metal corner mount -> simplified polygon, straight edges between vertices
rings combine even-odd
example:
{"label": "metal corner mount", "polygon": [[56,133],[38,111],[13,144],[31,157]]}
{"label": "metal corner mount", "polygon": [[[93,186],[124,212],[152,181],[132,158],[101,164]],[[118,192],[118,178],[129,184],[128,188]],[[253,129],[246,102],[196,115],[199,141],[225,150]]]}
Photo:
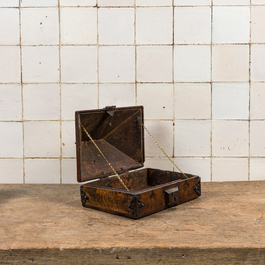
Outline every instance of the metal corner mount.
{"label": "metal corner mount", "polygon": [[196,195],[201,196],[201,190],[200,179],[199,177],[194,187],[193,186],[193,190],[198,194]]}
{"label": "metal corner mount", "polygon": [[85,206],[87,200],[89,200],[89,198],[85,192],[83,188],[83,186],[80,187],[81,201],[83,206]]}
{"label": "metal corner mount", "polygon": [[144,205],[144,204],[141,200],[141,196],[139,195],[134,195],[131,200],[129,205],[128,206],[132,215],[135,217],[138,217],[140,214],[142,210],[142,208]]}

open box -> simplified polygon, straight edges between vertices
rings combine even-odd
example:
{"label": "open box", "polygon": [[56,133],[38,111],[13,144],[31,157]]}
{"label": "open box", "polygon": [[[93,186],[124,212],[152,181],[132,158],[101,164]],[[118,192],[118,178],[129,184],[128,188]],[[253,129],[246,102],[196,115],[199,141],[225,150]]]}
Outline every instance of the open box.
{"label": "open box", "polygon": [[[113,106],[104,109],[81,111],[77,111],[75,116],[76,128],[77,174],[78,182],[83,182],[91,180],[96,180],[81,186],[81,200],[83,206],[136,219],[188,201],[196,198],[201,195],[201,186],[200,177],[194,175],[149,168],[137,169],[143,167],[145,158],[144,151],[144,127],[143,106],[117,108]],[[116,174],[112,173],[114,168]]]}

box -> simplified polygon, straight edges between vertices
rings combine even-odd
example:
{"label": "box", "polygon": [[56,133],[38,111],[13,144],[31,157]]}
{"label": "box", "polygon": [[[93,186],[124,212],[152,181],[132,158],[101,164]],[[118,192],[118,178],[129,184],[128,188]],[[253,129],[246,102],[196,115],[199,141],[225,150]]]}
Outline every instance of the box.
{"label": "box", "polygon": [[91,208],[136,219],[149,215],[167,208],[172,207],[196,198],[201,195],[201,182],[199,176],[164,170],[148,168],[139,169],[144,166],[145,155],[144,152],[144,125],[143,106],[138,106],[118,108],[111,106],[104,109],[81,111],[75,112],[76,132],[77,174],[78,182],[91,181],[80,186],[82,206]]}

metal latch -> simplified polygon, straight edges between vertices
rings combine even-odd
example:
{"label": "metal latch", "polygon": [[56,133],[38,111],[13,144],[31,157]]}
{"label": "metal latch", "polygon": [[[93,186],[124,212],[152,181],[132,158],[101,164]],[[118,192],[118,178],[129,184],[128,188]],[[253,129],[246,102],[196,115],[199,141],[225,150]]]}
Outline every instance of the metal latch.
{"label": "metal latch", "polygon": [[180,202],[179,190],[178,186],[175,187],[164,191],[165,193],[165,201],[166,207],[170,207],[174,206],[181,203]]}
{"label": "metal latch", "polygon": [[112,126],[112,122],[115,111],[116,106],[107,106],[105,107],[106,113],[110,115],[109,124],[109,126]]}

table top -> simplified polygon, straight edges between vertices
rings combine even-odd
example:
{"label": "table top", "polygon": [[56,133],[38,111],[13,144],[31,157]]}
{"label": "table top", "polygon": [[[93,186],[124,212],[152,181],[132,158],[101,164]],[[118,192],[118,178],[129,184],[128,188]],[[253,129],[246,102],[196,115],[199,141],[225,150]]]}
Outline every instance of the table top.
{"label": "table top", "polygon": [[131,219],[95,210],[82,207],[80,199],[80,185],[0,185],[0,250],[17,249],[38,249],[51,248],[60,249],[131,248],[206,248],[210,249],[219,248],[265,248],[265,181],[258,182],[240,182],[202,183],[202,196],[194,200],[154,214],[138,220]]}

